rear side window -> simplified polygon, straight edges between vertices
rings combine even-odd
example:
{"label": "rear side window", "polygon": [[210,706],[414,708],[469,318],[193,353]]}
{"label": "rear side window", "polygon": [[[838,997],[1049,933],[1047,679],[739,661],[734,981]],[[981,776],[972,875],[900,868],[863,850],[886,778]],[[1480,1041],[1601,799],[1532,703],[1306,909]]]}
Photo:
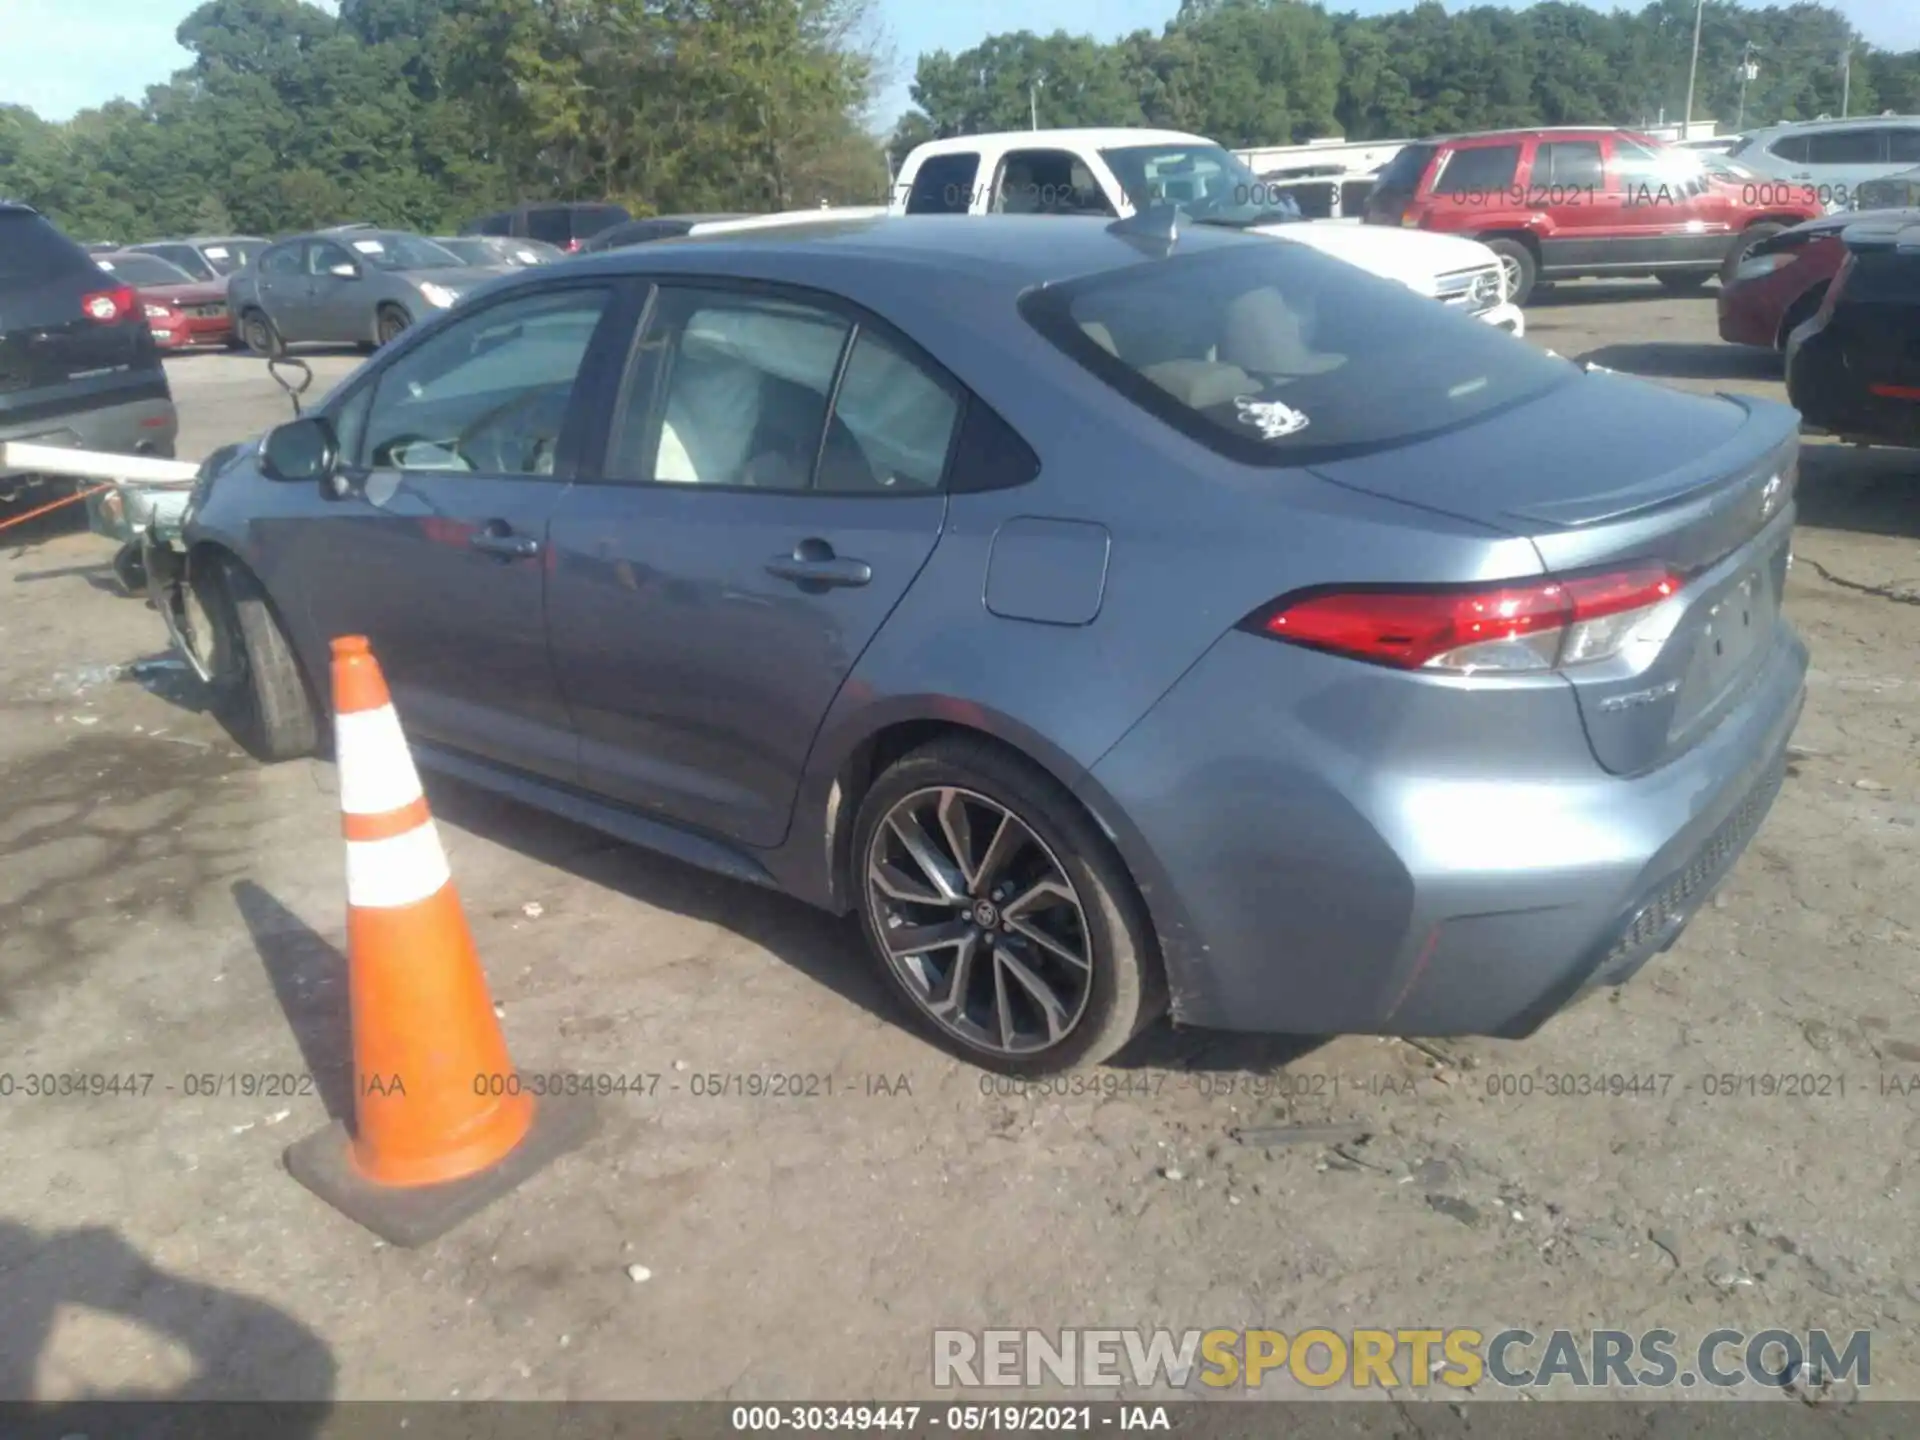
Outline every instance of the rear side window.
{"label": "rear side window", "polygon": [[1403,147],[1379,173],[1376,184],[1376,193],[1386,192],[1410,194],[1415,193],[1436,151],[1435,145],[1414,144]]}
{"label": "rear side window", "polygon": [[1213,449],[1247,464],[1286,466],[1391,448],[1465,425],[1579,378],[1576,367],[1390,282],[1305,246],[1252,243],[1133,266],[1029,293],[1021,312],[1044,336],[1128,399]]}
{"label": "rear side window", "polygon": [[1781,137],[1772,142],[1768,149],[1774,156],[1793,162],[1804,163],[1809,160],[1810,137],[1804,134]]}
{"label": "rear side window", "polygon": [[1519,162],[1520,145],[1480,146],[1455,150],[1450,156],[1435,184],[1435,190],[1447,195],[1468,198],[1508,189],[1513,185]]}
{"label": "rear side window", "polygon": [[1920,163],[1920,128],[1894,129],[1888,133],[1888,160],[1893,163],[1910,164]]}
{"label": "rear side window", "polygon": [[0,288],[9,289],[39,284],[69,276],[100,275],[100,271],[84,250],[68,239],[40,215],[29,211],[0,210]]}
{"label": "rear side window", "polygon": [[978,174],[980,158],[977,153],[964,152],[926,157],[916,173],[906,205],[909,214],[966,214],[970,209]]}
{"label": "rear side window", "polygon": [[1597,141],[1561,141],[1541,144],[1538,148],[1532,174],[1534,187],[1590,189],[1599,187],[1603,181],[1603,165],[1601,147]]}
{"label": "rear side window", "polygon": [[1869,129],[1833,131],[1808,136],[1809,147],[1808,158],[1810,163],[1835,165],[1884,163],[1886,159],[1886,130],[1875,128]]}
{"label": "rear side window", "polygon": [[271,276],[289,276],[299,273],[303,246],[297,243],[267,251],[258,261],[258,269],[261,274]]}

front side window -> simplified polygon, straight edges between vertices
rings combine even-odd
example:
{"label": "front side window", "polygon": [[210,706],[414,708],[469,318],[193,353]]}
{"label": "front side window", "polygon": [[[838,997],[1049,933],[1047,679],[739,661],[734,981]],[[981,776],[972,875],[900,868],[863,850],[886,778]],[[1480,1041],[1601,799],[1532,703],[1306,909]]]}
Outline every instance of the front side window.
{"label": "front side window", "polygon": [[1890,163],[1912,165],[1920,162],[1920,128],[1895,128],[1888,131],[1888,159]]}
{"label": "front side window", "polygon": [[268,250],[258,262],[260,273],[267,276],[285,277],[296,275],[300,272],[300,261],[303,247],[297,244]]}
{"label": "front side window", "polygon": [[206,245],[203,252],[205,261],[216,275],[224,277],[250,265],[265,247],[260,241],[222,241]]}
{"label": "front side window", "polygon": [[368,468],[540,477],[553,474],[561,432],[581,365],[611,296],[607,289],[595,287],[523,295],[489,307],[446,328],[399,357],[380,376],[362,436],[350,451],[343,440],[342,454],[357,454]]}
{"label": "front side window", "polygon": [[1163,143],[1102,149],[1101,155],[1136,211],[1171,203],[1198,222],[1238,228],[1300,218],[1300,208],[1282,187],[1261,180],[1242,160],[1216,145],[1208,143]]}
{"label": "front side window", "polygon": [[354,267],[354,258],[343,246],[330,242],[314,242],[308,248],[308,274],[316,276],[330,276],[337,267]]}
{"label": "front side window", "polygon": [[1002,163],[993,206],[996,212],[1012,214],[1062,214],[1115,215],[1086,162],[1069,152],[1057,150],[1023,150],[1008,153]]}
{"label": "front side window", "polygon": [[1041,334],[1129,400],[1216,450],[1253,465],[1292,465],[1385,449],[1458,427],[1580,377],[1575,366],[1306,246],[1250,244],[1226,250],[1212,248],[1030,292],[1021,310]]}
{"label": "front side window", "polygon": [[980,156],[975,151],[928,156],[920,166],[912,182],[905,208],[908,214],[966,214],[970,212],[978,176]]}

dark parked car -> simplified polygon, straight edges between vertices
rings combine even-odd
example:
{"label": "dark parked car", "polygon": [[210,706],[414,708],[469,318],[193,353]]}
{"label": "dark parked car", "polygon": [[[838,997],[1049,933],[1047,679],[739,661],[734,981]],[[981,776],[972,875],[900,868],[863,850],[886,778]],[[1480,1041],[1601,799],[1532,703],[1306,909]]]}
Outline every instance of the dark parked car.
{"label": "dark parked car", "polygon": [[[179,425],[160,353],[133,287],[103,271],[86,252],[30,207],[0,201],[0,439],[171,458]],[[0,472],[0,500],[40,483],[35,477]]]}
{"label": "dark parked car", "polygon": [[1797,416],[1766,400],[1703,396],[1574,366],[1317,249],[1211,226],[1175,231],[1153,210],[1133,219],[907,216],[638,247],[519,272],[404,337],[316,409],[204,470],[187,536],[211,634],[165,611],[238,732],[264,757],[294,757],[316,746],[332,637],[369,635],[420,761],[714,870],[858,915],[881,971],[930,1035],[980,1064],[1026,1074],[1108,1057],[1164,1007],[1190,1025],[1311,1033],[1527,1035],[1586,986],[1618,983],[1671,942],[1753,837],[1777,792],[1807,659],[1778,607],[1795,511]]}
{"label": "dark parked car", "polygon": [[612,226],[632,219],[625,207],[608,203],[568,203],[553,202],[528,205],[483,216],[463,227],[460,233],[541,240],[570,253],[578,252],[590,238]]}
{"label": "dark parked car", "polygon": [[1814,320],[1792,334],[1787,353],[1788,395],[1810,425],[1850,441],[1920,448],[1920,215],[1904,210],[1869,213],[1843,231],[1846,255]]}
{"label": "dark parked car", "polygon": [[565,258],[566,251],[538,240],[483,236],[437,237],[433,241],[469,266],[507,269],[548,263]]}
{"label": "dark parked car", "polygon": [[153,254],[175,265],[197,281],[223,280],[248,266],[271,242],[262,237],[248,236],[200,237],[149,242],[128,246],[128,250]]}
{"label": "dark parked car", "polygon": [[268,356],[296,343],[355,343],[368,348],[387,343],[421,318],[454,305],[465,292],[500,276],[500,267],[473,267],[424,237],[406,232],[354,228],[321,232],[276,243],[260,255],[257,262],[228,281],[228,302],[241,337],[254,352]]}
{"label": "dark parked car", "polygon": [[618,224],[598,233],[580,247],[583,252],[593,253],[697,233],[704,227],[712,224],[748,218],[747,214],[736,212],[722,212],[647,217]]}
{"label": "dark parked car", "polygon": [[1852,209],[1865,212],[1880,210],[1920,207],[1920,166],[1889,176],[1861,183],[1855,187],[1852,196]]}

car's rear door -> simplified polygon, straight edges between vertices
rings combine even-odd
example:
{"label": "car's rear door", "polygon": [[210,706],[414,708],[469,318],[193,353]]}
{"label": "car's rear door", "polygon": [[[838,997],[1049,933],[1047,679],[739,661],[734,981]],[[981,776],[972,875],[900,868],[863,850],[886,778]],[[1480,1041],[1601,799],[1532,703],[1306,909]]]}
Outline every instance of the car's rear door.
{"label": "car's rear door", "polygon": [[807,755],[826,712],[860,657],[928,560],[945,522],[945,467],[963,394],[928,357],[873,318],[814,293],[709,285],[659,288],[624,396],[608,397],[615,422],[597,483],[576,483],[562,498],[549,527],[553,557],[548,612],[555,666],[581,735],[582,778],[594,790],[686,826],[751,846],[770,846],[784,839]]}
{"label": "car's rear door", "polygon": [[337,421],[358,494],[336,502],[319,502],[295,519],[262,525],[268,580],[285,613],[308,626],[302,643],[321,667],[328,639],[347,633],[370,636],[411,736],[567,782],[576,778],[576,743],[548,655],[544,610],[550,562],[546,524],[579,459],[581,437],[604,423],[581,399],[581,377],[623,358],[634,319],[618,282],[580,278],[513,290],[406,344],[338,403]]}
{"label": "car's rear door", "polygon": [[12,438],[62,432],[64,420],[86,411],[143,401],[167,401],[171,396],[157,350],[135,295],[40,215],[22,208],[0,207],[0,434]]}

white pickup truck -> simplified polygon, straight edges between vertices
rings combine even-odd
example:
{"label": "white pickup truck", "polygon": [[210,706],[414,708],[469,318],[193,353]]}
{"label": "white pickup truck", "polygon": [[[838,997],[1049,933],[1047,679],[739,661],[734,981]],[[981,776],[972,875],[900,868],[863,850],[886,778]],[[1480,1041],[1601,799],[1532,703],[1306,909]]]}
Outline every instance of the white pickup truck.
{"label": "white pickup truck", "polygon": [[1211,140],[1175,131],[1120,128],[1089,128],[982,134],[927,142],[911,151],[896,178],[888,208],[894,213],[1030,213],[1128,216],[1153,203],[1173,203],[1197,222],[1228,225],[1311,247],[1402,284],[1514,334],[1524,334],[1524,315],[1507,300],[1498,257],[1480,241],[1429,232],[1303,220],[1283,187],[1262,182],[1243,162]]}

